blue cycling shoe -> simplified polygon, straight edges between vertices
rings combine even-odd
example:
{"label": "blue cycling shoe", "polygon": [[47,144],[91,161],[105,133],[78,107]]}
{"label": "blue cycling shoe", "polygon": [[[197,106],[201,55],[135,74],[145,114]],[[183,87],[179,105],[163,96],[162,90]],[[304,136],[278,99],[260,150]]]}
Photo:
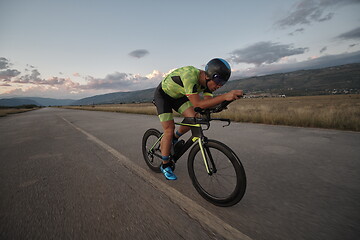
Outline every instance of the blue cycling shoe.
{"label": "blue cycling shoe", "polygon": [[170,166],[169,166],[164,169],[162,165],[161,164],[160,169],[164,175],[167,180],[177,180],[177,177],[173,172]]}

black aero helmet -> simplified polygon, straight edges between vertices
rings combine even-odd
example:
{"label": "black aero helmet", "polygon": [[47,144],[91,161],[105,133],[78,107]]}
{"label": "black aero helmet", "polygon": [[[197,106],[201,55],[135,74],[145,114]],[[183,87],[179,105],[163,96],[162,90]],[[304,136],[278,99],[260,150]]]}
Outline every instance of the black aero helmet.
{"label": "black aero helmet", "polygon": [[215,58],[211,60],[210,60],[205,67],[205,71],[207,76],[212,80],[216,82],[219,85],[223,85],[227,82],[230,77],[231,73],[231,68],[228,62],[223,59],[219,58]]}

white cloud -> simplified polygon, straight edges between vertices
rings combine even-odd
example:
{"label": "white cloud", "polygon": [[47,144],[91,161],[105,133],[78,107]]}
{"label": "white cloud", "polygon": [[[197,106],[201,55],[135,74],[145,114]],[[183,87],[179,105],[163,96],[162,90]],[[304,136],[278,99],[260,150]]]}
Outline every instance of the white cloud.
{"label": "white cloud", "polygon": [[141,58],[149,54],[149,51],[145,49],[137,49],[139,50],[135,50],[129,53],[129,57],[130,56],[140,59],[138,58]]}
{"label": "white cloud", "polygon": [[324,53],[327,49],[326,45],[325,47],[323,47],[320,51],[320,53]]}
{"label": "white cloud", "polygon": [[288,15],[276,22],[276,25],[282,28],[285,28],[298,25],[307,25],[313,22],[320,22],[327,21],[333,18],[335,14],[333,12],[329,12],[329,10],[347,5],[355,4],[359,4],[360,2],[359,0],[302,0],[297,2],[290,11]]}
{"label": "white cloud", "polygon": [[297,29],[287,35],[293,36],[297,33],[303,33],[305,29],[303,28],[299,28]]}
{"label": "white cloud", "polygon": [[294,59],[290,59],[286,62],[273,64],[263,65],[257,67],[234,71],[232,75],[232,79],[236,79],[240,78],[260,75],[264,75],[283,72],[289,72],[299,70],[314,69],[334,66],[355,63],[360,63],[360,51],[355,52],[339,54],[335,55],[329,55],[318,57],[314,56],[305,61],[300,62],[296,62]]}
{"label": "white cloud", "polygon": [[18,70],[14,69],[8,69],[0,71],[0,80],[5,81],[3,82],[7,82],[11,81],[12,78],[17,76],[21,73]]}
{"label": "white cloud", "polygon": [[284,44],[269,42],[258,42],[248,47],[241,49],[235,50],[230,53],[230,61],[237,63],[243,63],[254,64],[257,66],[264,64],[269,64],[274,63],[280,60],[281,58],[299,54],[306,52],[309,48],[294,48],[292,44]]}
{"label": "white cloud", "polygon": [[155,87],[161,80],[161,73],[155,70],[149,74],[144,77],[140,75],[136,75],[132,74],[116,72],[108,75],[104,78],[96,78],[89,76],[87,78],[87,84],[79,86],[80,88],[85,89],[111,89],[115,91],[128,91],[137,90]]}
{"label": "white cloud", "polygon": [[146,78],[160,82],[168,73],[163,73],[158,70],[153,70],[153,72],[149,74],[146,75]]}
{"label": "white cloud", "polygon": [[359,40],[360,38],[360,27],[356,28],[350,31],[344,33],[336,37],[337,39],[350,40]]}
{"label": "white cloud", "polygon": [[[155,70],[145,76],[134,74],[115,72],[107,75],[103,78],[96,78],[91,76],[83,77],[78,73],[74,73],[73,77],[77,78],[82,77],[86,82],[82,84],[70,78],[58,77],[54,76],[46,79],[42,77],[40,72],[29,65],[32,69],[26,71],[22,74],[18,70],[7,69],[11,65],[6,58],[0,58],[0,65],[2,69],[0,71],[0,82],[1,86],[11,88],[6,90],[7,94],[18,94],[22,95],[29,94],[34,95],[37,90],[41,95],[45,92],[53,93],[57,91],[63,94],[82,94],[86,92],[89,94],[96,92],[101,92],[130,91],[156,87],[165,75],[159,71]],[[0,92],[5,93],[4,89]],[[19,90],[21,87],[22,91]]]}
{"label": "white cloud", "polygon": [[3,57],[0,57],[0,81],[6,82],[10,82],[12,78],[18,76],[21,72],[15,69],[10,69],[11,64],[12,65],[9,61],[9,60]]}
{"label": "white cloud", "polygon": [[7,69],[9,67],[9,63],[8,59],[4,58],[5,57],[0,57],[0,70],[5,69]]}

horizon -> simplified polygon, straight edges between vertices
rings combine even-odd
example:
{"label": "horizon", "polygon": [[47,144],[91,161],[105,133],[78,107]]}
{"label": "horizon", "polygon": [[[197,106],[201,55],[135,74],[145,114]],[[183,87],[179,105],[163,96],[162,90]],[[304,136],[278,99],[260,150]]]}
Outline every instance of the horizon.
{"label": "horizon", "polygon": [[[96,1],[89,4],[83,0],[75,2],[71,1],[51,2],[43,0],[29,1],[15,1],[5,0],[0,3],[0,17],[2,24],[2,35],[0,39],[0,98],[33,96],[47,98],[78,100],[87,97],[117,92],[128,92],[148,89],[156,87],[167,73],[179,67],[191,65],[203,70],[205,64],[214,57],[220,57],[228,60],[232,68],[231,80],[302,70],[328,67],[360,62],[360,19],[357,14],[360,9],[360,1],[356,0],[331,1],[327,0],[275,0],[271,2],[260,0],[249,3],[228,0],[221,3],[201,0],[196,2],[185,0],[181,2],[158,0],[151,3],[139,0],[129,1],[110,1],[105,4],[101,1]],[[213,17],[210,12],[222,17]],[[204,12],[209,14],[204,19]]]}
{"label": "horizon", "polygon": [[[59,100],[71,100],[76,101],[84,99],[89,98],[110,94],[123,93],[127,93],[139,91],[144,91],[154,89],[157,87],[152,87],[150,88],[127,91],[118,91],[101,94],[98,94],[89,96],[82,98],[76,99],[62,98],[58,98],[31,96],[16,96],[1,98],[0,99],[9,99],[16,98],[14,99],[29,98],[39,98]],[[232,79],[228,81],[237,81],[250,79],[256,77],[264,77],[269,76],[282,74],[293,73],[301,71],[307,71],[325,69],[329,68],[338,67],[349,65],[360,64],[360,62],[356,62],[356,63],[343,64],[339,65],[335,65],[327,67],[320,68],[302,69],[291,71],[278,72],[267,74],[250,76],[248,77],[243,77],[236,79]]]}

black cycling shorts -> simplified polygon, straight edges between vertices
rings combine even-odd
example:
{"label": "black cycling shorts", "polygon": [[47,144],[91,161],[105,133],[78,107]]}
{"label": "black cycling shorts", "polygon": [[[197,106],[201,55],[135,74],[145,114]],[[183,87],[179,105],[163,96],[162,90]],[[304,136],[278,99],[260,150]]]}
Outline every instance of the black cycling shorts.
{"label": "black cycling shorts", "polygon": [[156,90],[155,91],[154,96],[154,100],[157,110],[157,112],[161,122],[172,120],[173,120],[173,109],[179,113],[181,114],[187,109],[192,106],[192,105],[187,96],[184,96],[180,98],[176,99],[171,97],[164,92],[160,83]]}

